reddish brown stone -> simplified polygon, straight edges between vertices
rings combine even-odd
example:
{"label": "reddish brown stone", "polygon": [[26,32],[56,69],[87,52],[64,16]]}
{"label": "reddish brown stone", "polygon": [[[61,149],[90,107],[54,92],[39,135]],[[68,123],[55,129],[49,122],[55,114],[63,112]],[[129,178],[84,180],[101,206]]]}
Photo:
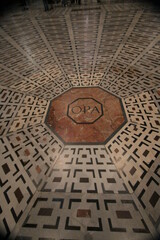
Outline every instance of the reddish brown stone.
{"label": "reddish brown stone", "polygon": [[23,195],[20,189],[18,188],[17,188],[14,193],[16,197],[18,202],[20,203],[22,201],[23,197]]}
{"label": "reddish brown stone", "polygon": [[22,139],[18,136],[16,137],[17,141],[20,141]]}
{"label": "reddish brown stone", "polygon": [[6,175],[9,171],[10,173],[10,169],[7,163],[6,163],[2,165],[3,170]]}
{"label": "reddish brown stone", "polygon": [[109,93],[99,88],[74,88],[58,97],[52,101],[49,110],[46,120],[47,125],[67,143],[102,143],[106,141],[125,121],[124,114],[122,110],[120,99]]}
{"label": "reddish brown stone", "polygon": [[77,212],[77,217],[90,218],[91,216],[91,210],[87,209],[78,209]]}
{"label": "reddish brown stone", "polygon": [[116,211],[116,214],[118,218],[123,219],[131,219],[132,217],[129,211],[125,211],[123,210],[121,211]]}
{"label": "reddish brown stone", "polygon": [[39,166],[38,164],[36,167],[36,170],[38,174],[42,171],[40,167]]}
{"label": "reddish brown stone", "polygon": [[25,156],[29,156],[30,155],[30,151],[27,149],[25,149],[24,154]]}

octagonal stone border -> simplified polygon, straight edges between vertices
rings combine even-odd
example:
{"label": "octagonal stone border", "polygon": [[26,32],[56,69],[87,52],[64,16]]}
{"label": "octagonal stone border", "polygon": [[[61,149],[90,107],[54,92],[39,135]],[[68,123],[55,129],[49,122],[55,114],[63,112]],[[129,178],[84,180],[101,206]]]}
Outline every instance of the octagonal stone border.
{"label": "octagonal stone border", "polygon": [[[50,103],[48,107],[47,113],[45,117],[44,123],[55,135],[64,145],[95,145],[105,145],[110,141],[112,137],[114,137],[120,130],[128,121],[126,113],[122,102],[122,98],[114,94],[100,86],[88,86],[83,87],[75,86],[77,87],[72,87],[60,94],[51,100],[50,99]],[[83,142],[85,143],[79,142],[65,142],[61,136],[59,136],[57,132],[51,127],[47,124],[46,120],[48,116],[50,107],[53,100],[57,99],[60,96],[68,92],[73,89],[79,89],[79,88],[83,89],[84,88],[98,88],[118,98],[120,101],[121,108],[124,116],[124,121],[109,137],[103,142],[95,142],[97,143],[89,142]]]}
{"label": "octagonal stone border", "polygon": [[[73,101],[73,102],[68,105],[67,112],[67,116],[74,122],[78,124],[92,124],[102,117],[103,115],[103,107],[102,103],[101,103],[93,98],[77,98],[77,99]],[[95,119],[94,121],[90,122],[80,122],[82,123],[76,122],[77,121],[73,119],[69,114],[69,106],[78,100],[81,99],[91,99],[98,103],[99,105],[100,103],[101,108],[101,112],[102,112],[100,116]]]}

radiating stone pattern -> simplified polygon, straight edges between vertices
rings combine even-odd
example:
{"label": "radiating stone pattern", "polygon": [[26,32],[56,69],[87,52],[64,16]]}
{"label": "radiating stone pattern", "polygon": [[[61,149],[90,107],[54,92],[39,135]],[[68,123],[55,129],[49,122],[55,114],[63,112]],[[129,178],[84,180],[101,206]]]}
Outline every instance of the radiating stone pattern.
{"label": "radiating stone pattern", "polygon": [[[0,160],[0,230],[1,238],[17,235],[17,239],[54,239],[58,240],[81,239],[107,239],[157,240],[160,233],[160,101],[160,14],[159,9],[150,3],[127,1],[107,1],[102,4],[98,4],[94,1],[77,6],[63,8],[58,4],[52,11],[44,12],[41,2],[30,7],[33,11],[22,12],[20,7],[13,11],[1,16],[0,27]],[[76,87],[99,87],[116,96],[121,98],[127,118],[126,124],[109,140],[105,146],[95,141],[94,145],[65,145],[51,130],[45,123],[45,119],[50,102],[69,90]]]}

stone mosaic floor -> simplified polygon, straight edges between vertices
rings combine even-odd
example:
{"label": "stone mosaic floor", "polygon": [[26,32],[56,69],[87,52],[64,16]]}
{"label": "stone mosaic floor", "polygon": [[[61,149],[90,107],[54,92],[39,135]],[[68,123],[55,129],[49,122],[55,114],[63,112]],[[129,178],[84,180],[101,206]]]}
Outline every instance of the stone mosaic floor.
{"label": "stone mosaic floor", "polygon": [[0,239],[32,240],[115,240],[119,239],[128,240],[156,240],[160,238],[160,65],[160,9],[148,3],[138,3],[131,1],[115,2],[107,1],[100,4],[93,2],[82,2],[82,5],[63,8],[59,5],[49,12],[44,12],[43,8],[35,4],[30,10],[23,12],[20,8],[0,16],[0,188]]}

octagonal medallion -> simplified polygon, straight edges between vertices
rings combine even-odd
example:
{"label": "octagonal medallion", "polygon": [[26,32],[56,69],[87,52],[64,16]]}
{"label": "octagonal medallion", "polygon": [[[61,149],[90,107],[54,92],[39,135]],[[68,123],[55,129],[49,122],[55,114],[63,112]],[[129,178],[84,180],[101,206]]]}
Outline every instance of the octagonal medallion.
{"label": "octagonal medallion", "polygon": [[121,99],[102,89],[98,87],[92,88],[73,88],[51,101],[48,112],[45,122],[50,128],[64,143],[73,144],[101,144],[105,143],[126,123],[126,119],[122,104]]}

